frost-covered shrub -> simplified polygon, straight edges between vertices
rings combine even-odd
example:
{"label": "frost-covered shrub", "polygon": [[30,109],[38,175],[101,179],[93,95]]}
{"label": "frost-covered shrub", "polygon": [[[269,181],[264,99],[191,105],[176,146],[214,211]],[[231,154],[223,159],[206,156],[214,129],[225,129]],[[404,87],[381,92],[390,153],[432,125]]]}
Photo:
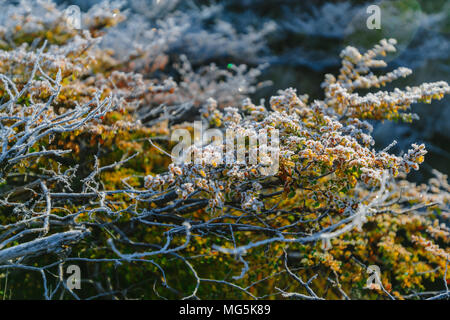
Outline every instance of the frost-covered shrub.
{"label": "frost-covered shrub", "polygon": [[[0,277],[7,273],[11,298],[164,298],[293,298],[312,299],[363,298],[447,298],[449,294],[442,282],[447,270],[449,231],[448,227],[450,190],[446,176],[438,172],[427,184],[417,185],[405,179],[410,170],[418,170],[427,152],[425,145],[412,144],[404,155],[391,152],[394,142],[384,149],[375,149],[371,121],[390,120],[413,121],[410,104],[440,99],[450,91],[447,82],[432,82],[390,91],[379,89],[389,83],[412,73],[407,67],[378,73],[373,70],[387,65],[379,58],[395,51],[396,40],[383,40],[365,54],[350,46],[341,52],[341,66],[337,75],[327,74],[322,84],[323,99],[311,99],[289,87],[257,105],[248,97],[265,83],[256,83],[262,66],[249,67],[232,63],[222,66],[219,60],[247,43],[249,59],[258,58],[261,37],[250,32],[241,34],[220,23],[211,29],[196,29],[215,7],[192,8],[188,16],[173,11],[180,3],[168,1],[164,9],[142,13],[157,30],[143,28],[129,43],[136,12],[130,4],[127,12],[119,11],[120,3],[101,3],[88,8],[82,17],[85,30],[77,31],[68,26],[62,8],[47,1],[23,1],[5,6],[0,42]],[[278,162],[277,170],[268,175],[258,164],[224,164],[217,161],[224,144],[197,145],[188,150],[201,155],[200,162],[175,164],[165,151],[172,148],[171,131],[181,128],[193,131],[196,119],[221,132],[231,131],[237,134],[276,130],[280,138],[275,160],[258,158],[259,163]],[[82,290],[71,288],[64,280],[66,266],[75,264],[82,267]],[[195,46],[182,49],[177,41],[191,37],[205,40],[205,56],[197,55]],[[381,267],[381,282],[364,289],[369,264]],[[161,22],[157,17],[168,14],[174,19]],[[224,39],[232,39],[230,46],[222,46]]]}

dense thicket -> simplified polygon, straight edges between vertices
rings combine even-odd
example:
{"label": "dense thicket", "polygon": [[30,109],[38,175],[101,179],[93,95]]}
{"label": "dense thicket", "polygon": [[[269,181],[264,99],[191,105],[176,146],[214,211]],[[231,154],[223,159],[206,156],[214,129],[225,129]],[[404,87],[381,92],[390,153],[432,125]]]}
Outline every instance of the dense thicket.
{"label": "dense thicket", "polygon": [[[230,23],[212,18],[216,6],[170,11],[177,1],[167,1],[158,9],[170,12],[163,21],[149,15],[158,11],[121,11],[119,4],[103,2],[83,13],[82,30],[73,29],[67,22],[63,9],[50,2],[23,1],[5,6],[1,14],[0,45],[0,289],[5,298],[291,298],[314,299],[368,298],[372,299],[447,298],[450,188],[446,176],[434,170],[435,177],[425,184],[412,183],[405,178],[411,170],[418,170],[427,152],[424,144],[413,144],[402,155],[391,152],[395,142],[383,149],[375,149],[371,123],[385,120],[411,122],[417,117],[410,110],[411,104],[441,99],[450,89],[446,81],[424,83],[393,90],[384,90],[386,85],[413,72],[404,66],[389,70],[383,58],[396,52],[396,39],[384,39],[364,53],[349,45],[341,53],[338,74],[326,74],[321,86],[323,99],[312,99],[290,87],[257,104],[248,96],[268,83],[258,81],[262,66],[249,67],[236,61],[256,65],[266,53],[265,35],[276,27],[269,21],[262,29],[239,32]],[[189,150],[200,154],[200,162],[175,164],[165,151],[172,149],[171,132],[183,128],[193,132],[195,119],[224,133],[229,128],[236,134],[278,130],[277,171],[267,176],[258,164],[224,164],[219,161],[223,145],[198,145]],[[68,265],[81,266],[82,284],[79,290],[66,286]],[[367,268],[373,264],[381,268],[380,283],[367,288]],[[234,64],[209,63],[234,58]],[[258,163],[268,163],[258,155]]]}

